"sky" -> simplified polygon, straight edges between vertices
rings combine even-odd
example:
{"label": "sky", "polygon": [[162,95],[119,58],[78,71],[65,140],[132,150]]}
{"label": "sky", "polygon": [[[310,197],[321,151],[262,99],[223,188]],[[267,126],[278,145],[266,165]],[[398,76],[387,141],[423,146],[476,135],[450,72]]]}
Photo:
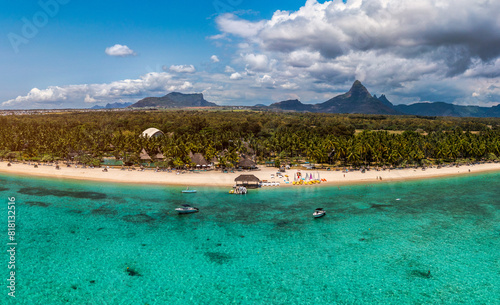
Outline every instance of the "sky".
{"label": "sky", "polygon": [[385,94],[393,104],[440,101],[462,105],[494,106],[500,103],[500,1],[486,0],[345,0],[322,1],[310,0],[266,0],[118,1],[39,0],[1,2],[0,7],[0,109],[90,108],[95,105],[120,102],[135,102],[147,96],[163,96],[170,92],[203,93],[206,100],[222,105],[245,105],[268,104],[289,99],[298,99],[305,103],[323,102],[348,90],[355,80],[360,80],[372,94]]}

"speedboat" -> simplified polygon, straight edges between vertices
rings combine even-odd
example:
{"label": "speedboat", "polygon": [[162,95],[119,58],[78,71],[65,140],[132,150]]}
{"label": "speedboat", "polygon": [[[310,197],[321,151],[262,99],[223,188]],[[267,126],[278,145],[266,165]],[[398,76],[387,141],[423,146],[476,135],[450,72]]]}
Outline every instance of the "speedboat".
{"label": "speedboat", "polygon": [[313,215],[316,219],[317,218],[324,216],[326,213],[326,212],[323,208],[318,208],[314,211]]}
{"label": "speedboat", "polygon": [[188,186],[186,189],[187,190],[182,190],[182,193],[195,193],[198,191],[194,190],[190,190]]}
{"label": "speedboat", "polygon": [[182,207],[174,209],[180,214],[183,214],[194,213],[199,211],[199,209],[186,204],[183,204]]}

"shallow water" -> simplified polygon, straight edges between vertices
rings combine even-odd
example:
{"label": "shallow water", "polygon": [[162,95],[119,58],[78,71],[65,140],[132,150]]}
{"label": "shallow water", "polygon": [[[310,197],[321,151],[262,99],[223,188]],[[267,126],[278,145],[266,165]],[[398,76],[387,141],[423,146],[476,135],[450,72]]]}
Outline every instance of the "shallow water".
{"label": "shallow water", "polygon": [[[250,190],[248,195],[228,195],[228,189],[198,188],[197,194],[181,194],[181,188],[67,181],[2,175],[0,191],[5,200],[0,211],[6,228],[7,198],[15,195],[17,213],[16,302],[7,296],[6,280],[0,300],[14,304],[351,304],[498,304],[500,289],[500,173],[419,181],[336,187],[307,186]],[[201,208],[199,214],[177,215],[173,210],[184,202]],[[327,209],[326,217],[314,219],[312,213],[317,206]],[[3,277],[8,278],[8,254],[3,253]],[[8,243],[5,228],[3,240]]]}

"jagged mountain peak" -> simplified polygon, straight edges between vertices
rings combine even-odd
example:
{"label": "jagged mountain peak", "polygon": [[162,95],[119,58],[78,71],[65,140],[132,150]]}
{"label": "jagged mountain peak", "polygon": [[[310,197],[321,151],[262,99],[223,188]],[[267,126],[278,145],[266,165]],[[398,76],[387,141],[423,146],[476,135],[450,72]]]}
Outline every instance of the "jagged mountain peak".
{"label": "jagged mountain peak", "polygon": [[356,80],[353,84],[351,88],[346,94],[346,98],[352,97],[356,99],[368,98],[372,98],[372,96],[364,85],[358,80]]}
{"label": "jagged mountain peak", "polygon": [[375,114],[398,114],[400,113],[393,108],[391,103],[387,104],[372,96],[364,85],[357,79],[353,84],[350,90],[346,93],[335,97],[321,104],[317,104],[315,108],[317,112],[342,113],[352,113]]}
{"label": "jagged mountain peak", "polygon": [[376,98],[380,101],[385,105],[389,107],[393,107],[393,105],[387,98],[383,93],[381,96],[377,98],[374,94],[375,99]]}

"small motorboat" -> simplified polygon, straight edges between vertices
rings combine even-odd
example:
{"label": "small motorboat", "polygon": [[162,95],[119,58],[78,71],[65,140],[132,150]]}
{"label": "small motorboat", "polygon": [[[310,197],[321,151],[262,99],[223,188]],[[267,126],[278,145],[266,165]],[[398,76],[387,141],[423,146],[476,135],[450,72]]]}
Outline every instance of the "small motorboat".
{"label": "small motorboat", "polygon": [[242,186],[236,186],[235,185],[234,190],[230,190],[229,193],[232,194],[241,194],[243,195],[248,193],[246,192],[248,192],[246,187]]}
{"label": "small motorboat", "polygon": [[190,190],[188,186],[186,189],[187,190],[182,190],[182,193],[195,193],[198,191],[194,190]]}
{"label": "small motorboat", "polygon": [[316,219],[317,218],[324,216],[326,213],[326,212],[323,208],[318,208],[314,211],[313,215]]}
{"label": "small motorboat", "polygon": [[193,207],[187,204],[183,204],[182,207],[174,209],[180,214],[183,214],[194,213],[199,211],[199,209],[195,207]]}

